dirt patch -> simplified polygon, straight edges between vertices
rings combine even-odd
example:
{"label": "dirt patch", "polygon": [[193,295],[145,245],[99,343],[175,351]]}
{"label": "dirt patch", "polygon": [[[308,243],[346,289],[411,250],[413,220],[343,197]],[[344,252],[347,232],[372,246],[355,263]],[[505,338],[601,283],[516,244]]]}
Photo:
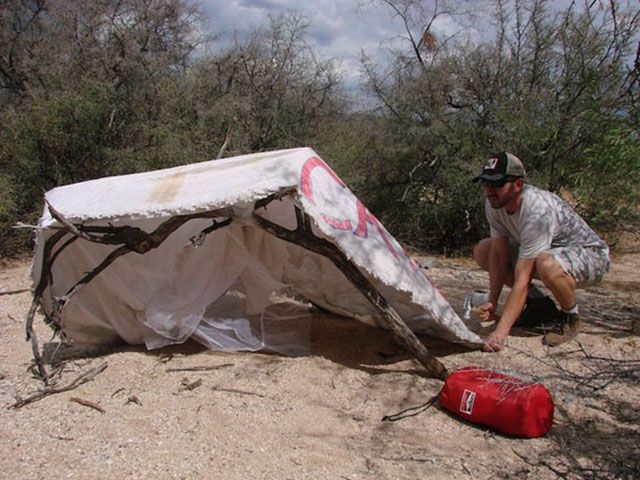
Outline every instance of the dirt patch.
{"label": "dirt patch", "polygon": [[[441,389],[442,382],[420,376],[421,367],[396,345],[388,332],[331,315],[316,315],[312,321],[312,355],[290,358],[273,355],[214,353],[192,343],[149,352],[142,348],[123,345],[81,350],[60,346],[40,320],[36,328],[47,353],[63,365],[58,385],[67,384],[89,369],[107,365],[92,381],[17,409],[6,408],[43,386],[30,376],[31,349],[24,337],[24,320],[31,298],[28,292],[0,295],[0,478],[172,478],[393,479],[438,478],[639,478],[640,466],[636,448],[640,443],[640,302],[637,295],[640,278],[640,254],[618,255],[605,282],[578,294],[585,325],[577,340],[552,351],[542,346],[539,334],[516,330],[506,350],[496,355],[471,351],[431,338],[422,338],[450,370],[473,364],[540,380],[552,391],[556,407],[553,429],[543,438],[528,440],[507,437],[461,422],[435,407],[393,423],[380,421],[384,416],[424,404]],[[426,273],[460,313],[466,291],[486,286],[486,276],[467,260],[421,258]],[[7,263],[0,271],[0,291],[28,287],[28,262]],[[472,326],[480,333],[490,330],[477,323]]]}

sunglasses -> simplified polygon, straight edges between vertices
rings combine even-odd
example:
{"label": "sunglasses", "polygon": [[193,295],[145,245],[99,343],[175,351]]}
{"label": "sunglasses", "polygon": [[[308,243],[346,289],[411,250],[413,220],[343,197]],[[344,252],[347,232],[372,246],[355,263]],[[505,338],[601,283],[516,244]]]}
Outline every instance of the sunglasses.
{"label": "sunglasses", "polygon": [[515,181],[516,179],[520,177],[507,177],[509,176],[496,180],[489,180],[483,179],[482,178],[481,183],[483,186],[496,188],[501,188],[508,183]]}

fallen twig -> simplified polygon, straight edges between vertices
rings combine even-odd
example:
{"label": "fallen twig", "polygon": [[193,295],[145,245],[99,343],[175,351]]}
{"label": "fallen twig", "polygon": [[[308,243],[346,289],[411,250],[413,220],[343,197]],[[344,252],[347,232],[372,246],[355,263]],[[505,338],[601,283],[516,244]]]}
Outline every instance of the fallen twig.
{"label": "fallen twig", "polygon": [[76,397],[71,397],[69,400],[79,404],[85,406],[92,408],[102,413],[106,413],[104,409],[98,404],[94,402],[80,398]]}
{"label": "fallen twig", "polygon": [[117,394],[125,390],[126,389],[122,387],[116,390],[111,394],[111,398],[115,397]]}
{"label": "fallen twig", "polygon": [[41,399],[53,394],[59,393],[71,390],[91,380],[96,376],[107,368],[107,363],[103,363],[97,367],[91,369],[85,372],[68,384],[60,387],[50,386],[44,388],[25,398],[18,397],[16,402],[8,407],[10,409],[15,409],[23,407],[23,406]]}
{"label": "fallen twig", "polygon": [[169,368],[164,371],[168,372],[173,372],[196,371],[209,371],[231,366],[235,365],[231,363],[225,363],[225,364],[210,366],[199,366],[189,367],[173,368]]}
{"label": "fallen twig", "polygon": [[190,383],[186,378],[182,380],[182,387],[178,390],[181,391],[190,391],[202,385],[202,378]]}
{"label": "fallen twig", "polygon": [[261,398],[265,398],[265,395],[253,392],[236,389],[225,388],[217,387],[212,387],[212,390],[216,391],[220,391],[234,393],[245,395],[256,396]]}
{"label": "fallen twig", "polygon": [[4,291],[0,291],[0,296],[7,295],[17,294],[26,292],[30,290],[29,288],[25,288],[21,289],[9,290]]}

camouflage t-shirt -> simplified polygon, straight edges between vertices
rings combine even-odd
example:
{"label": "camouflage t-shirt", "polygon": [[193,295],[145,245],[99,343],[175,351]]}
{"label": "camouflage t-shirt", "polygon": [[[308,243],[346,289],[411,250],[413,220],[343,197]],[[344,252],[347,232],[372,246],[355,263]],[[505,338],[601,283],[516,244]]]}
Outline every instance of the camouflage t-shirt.
{"label": "camouflage t-shirt", "polygon": [[493,209],[487,200],[485,204],[485,212],[490,228],[492,238],[508,237],[510,241],[519,245],[519,258],[535,258],[543,252],[555,247],[572,246],[607,248],[606,244],[573,209],[570,205],[553,193],[530,185],[525,185],[522,192],[520,207],[514,214],[508,214],[505,208]]}

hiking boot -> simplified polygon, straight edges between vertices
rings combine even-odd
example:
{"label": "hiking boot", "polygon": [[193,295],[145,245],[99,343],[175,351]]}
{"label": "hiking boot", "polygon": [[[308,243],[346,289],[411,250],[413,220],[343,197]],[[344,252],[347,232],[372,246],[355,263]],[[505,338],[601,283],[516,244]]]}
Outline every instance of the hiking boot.
{"label": "hiking boot", "polygon": [[558,319],[557,332],[556,329],[545,334],[543,338],[543,343],[548,346],[552,347],[557,346],[570,340],[576,337],[581,327],[581,321],[579,315],[575,313],[560,312]]}
{"label": "hiking boot", "polygon": [[541,298],[529,299],[528,298],[523,311],[516,321],[514,326],[527,328],[540,327],[557,321],[559,312],[553,300],[548,295]]}

